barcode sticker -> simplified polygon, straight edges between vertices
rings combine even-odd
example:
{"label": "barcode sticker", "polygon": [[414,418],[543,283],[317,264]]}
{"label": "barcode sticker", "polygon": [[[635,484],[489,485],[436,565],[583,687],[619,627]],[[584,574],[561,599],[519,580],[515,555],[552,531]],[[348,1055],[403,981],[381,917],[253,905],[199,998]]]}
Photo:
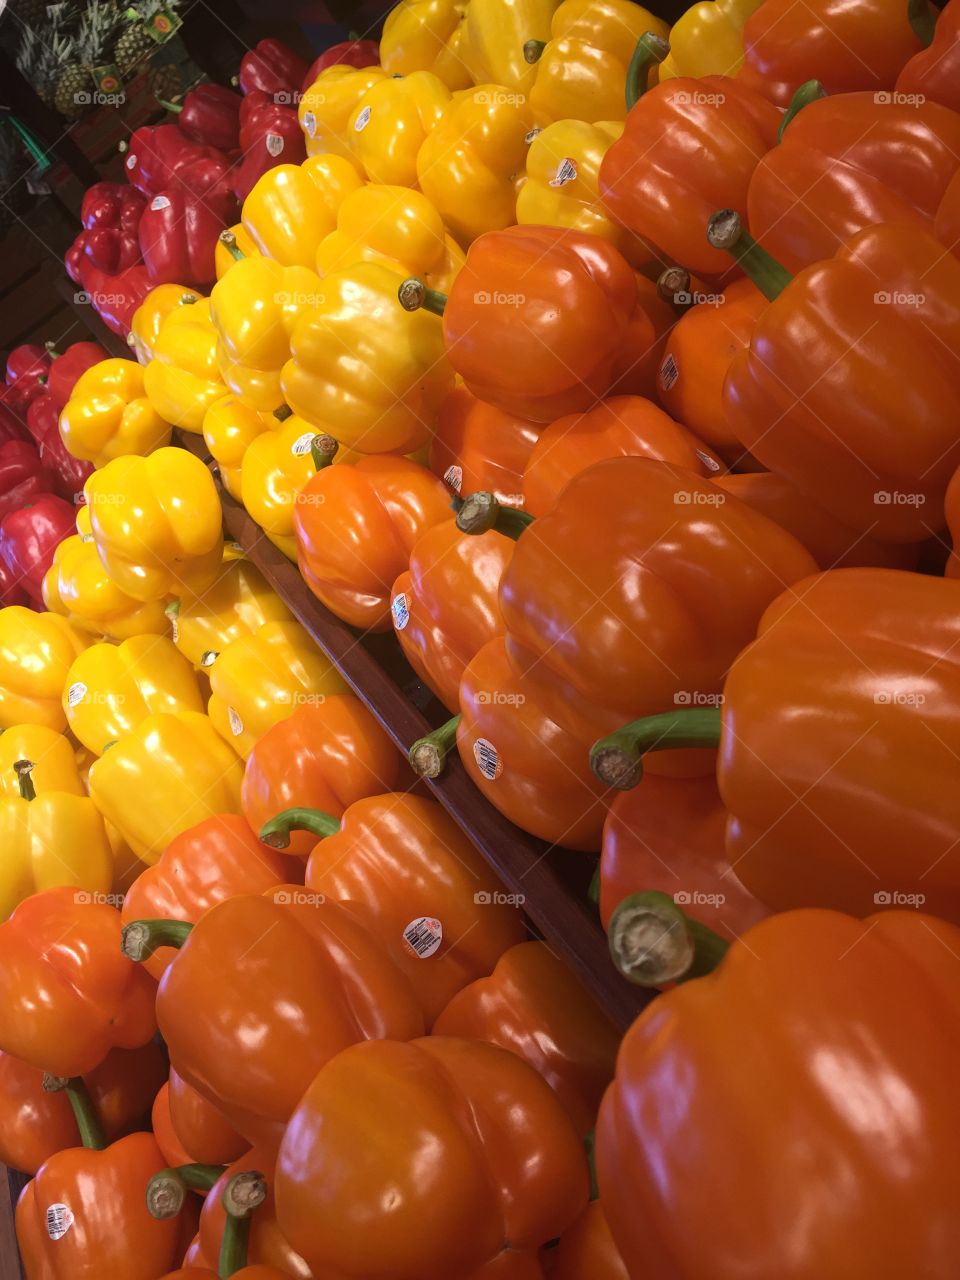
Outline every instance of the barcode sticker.
{"label": "barcode sticker", "polygon": [[434,955],[441,945],[443,933],[441,922],[435,918],[421,917],[411,921],[403,931],[403,940],[409,949],[420,959],[425,959]]}
{"label": "barcode sticker", "polygon": [[73,708],[85,699],[89,688],[82,682],[76,682],[70,686],[67,696],[68,706]]}
{"label": "barcode sticker", "polygon": [[49,1206],[46,1211],[46,1228],[49,1238],[56,1241],[64,1237],[74,1224],[74,1215],[71,1209],[65,1203],[56,1203]]}
{"label": "barcode sticker", "polygon": [[170,207],[170,201],[168,197],[164,195],[157,195],[152,201],[150,205],[151,211],[159,211]]}
{"label": "barcode sticker", "polygon": [[366,106],[359,114],[354,125],[355,132],[362,132],[367,126],[371,118],[372,110],[370,106]]}
{"label": "barcode sticker", "polygon": [[503,763],[494,745],[488,740],[484,738],[478,738],[473,745],[473,751],[476,762],[482,776],[489,781],[495,781],[503,771]]}
{"label": "barcode sticker", "polygon": [[463,471],[461,466],[454,464],[446,469],[443,476],[443,480],[451,490],[458,494],[462,491]]}
{"label": "barcode sticker", "polygon": [[395,629],[402,630],[406,627],[409,621],[409,611],[408,600],[406,594],[401,592],[393,600],[391,606]]}
{"label": "barcode sticker", "polygon": [[138,158],[135,153],[131,153],[128,157],[125,163],[125,166],[129,171],[135,168],[138,162]]}
{"label": "barcode sticker", "polygon": [[270,157],[277,157],[284,151],[284,140],[281,135],[268,132],[266,136],[266,148]]}
{"label": "barcode sticker", "polygon": [[232,707],[228,707],[227,711],[229,724],[231,731],[234,736],[238,736],[243,733],[244,728],[242,719],[238,712]]}
{"label": "barcode sticker", "polygon": [[564,158],[559,164],[554,177],[549,182],[550,187],[559,188],[577,179],[577,167],[575,161],[569,158]]}
{"label": "barcode sticker", "polygon": [[667,353],[660,367],[658,378],[658,385],[661,391],[669,391],[677,382],[679,375],[677,363],[672,353]]}
{"label": "barcode sticker", "polygon": [[310,452],[316,433],[312,432],[307,432],[298,437],[293,443],[291,447],[291,453],[295,456],[302,456]]}
{"label": "barcode sticker", "polygon": [[303,124],[309,136],[314,138],[316,131],[316,115],[311,111],[306,111],[303,117]]}
{"label": "barcode sticker", "polygon": [[697,456],[703,465],[708,471],[717,472],[721,469],[718,461],[699,449],[695,450]]}
{"label": "barcode sticker", "polygon": [[179,618],[174,614],[171,618],[172,641],[175,645],[178,642],[180,633],[179,626]]}

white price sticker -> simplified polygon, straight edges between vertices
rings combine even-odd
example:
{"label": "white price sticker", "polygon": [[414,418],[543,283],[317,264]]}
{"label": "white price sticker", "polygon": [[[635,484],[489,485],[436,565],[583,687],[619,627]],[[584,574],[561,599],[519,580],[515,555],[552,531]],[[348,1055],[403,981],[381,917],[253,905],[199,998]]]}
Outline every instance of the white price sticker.
{"label": "white price sticker", "polygon": [[160,211],[170,207],[170,201],[168,197],[164,195],[158,195],[151,201],[150,208],[153,211]]}
{"label": "white price sticker", "polygon": [[409,610],[408,599],[405,593],[400,592],[393,600],[391,606],[395,629],[402,630],[406,627],[409,621]]}
{"label": "white price sticker", "polygon": [[487,780],[492,782],[498,778],[503,770],[503,763],[495,746],[488,740],[484,738],[478,738],[473,745],[473,753],[481,775]]}
{"label": "white price sticker", "polygon": [[443,934],[441,922],[435,918],[421,917],[413,920],[407,925],[403,932],[403,941],[418,958],[425,959],[435,954],[442,944]]}
{"label": "white price sticker", "polygon": [[64,1203],[50,1204],[46,1211],[46,1230],[50,1239],[56,1241],[64,1237],[74,1224],[75,1219],[72,1210]]}
{"label": "white price sticker", "polygon": [[88,687],[82,682],[76,682],[70,686],[67,697],[68,705],[71,708],[76,706],[86,698],[88,691]]}
{"label": "white price sticker", "polygon": [[576,180],[578,171],[575,161],[569,158],[564,158],[560,163],[553,178],[549,182],[550,187],[558,188]]}
{"label": "white price sticker", "polygon": [[677,383],[679,376],[679,370],[675,359],[672,353],[667,353],[660,367],[658,378],[658,386],[663,391],[669,391]]}
{"label": "white price sticker", "polygon": [[280,135],[268,132],[265,139],[266,147],[269,155],[274,158],[282,154],[285,145],[283,137]]}
{"label": "white price sticker", "polygon": [[311,111],[306,111],[303,117],[303,123],[309,136],[314,138],[316,131],[316,115]]}
{"label": "white price sticker", "polygon": [[227,711],[230,730],[234,736],[238,736],[242,734],[244,729],[242,718],[234,708],[228,707]]}
{"label": "white price sticker", "polygon": [[298,437],[293,443],[291,447],[291,453],[295,456],[302,456],[310,452],[316,435],[314,432],[307,432]]}
{"label": "white price sticker", "polygon": [[458,494],[461,493],[463,477],[463,468],[455,463],[448,467],[444,473],[443,478],[448,487]]}
{"label": "white price sticker", "polygon": [[138,162],[137,154],[131,153],[128,157],[125,163],[125,167],[129,170],[133,170],[136,166]]}
{"label": "white price sticker", "polygon": [[359,133],[367,127],[370,121],[372,113],[371,107],[367,106],[362,109],[357,118],[354,125],[355,131]]}

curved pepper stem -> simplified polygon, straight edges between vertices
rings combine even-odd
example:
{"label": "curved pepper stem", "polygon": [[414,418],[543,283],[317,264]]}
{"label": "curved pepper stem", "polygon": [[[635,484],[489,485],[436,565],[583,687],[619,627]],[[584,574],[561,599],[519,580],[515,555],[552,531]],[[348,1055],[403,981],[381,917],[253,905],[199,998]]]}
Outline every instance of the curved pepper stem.
{"label": "curved pepper stem", "polygon": [[612,914],[608,929],[608,943],[612,960],[619,972],[631,982],[646,986],[659,986],[669,982],[680,982],[703,976],[717,968],[730,945],[712,930],[688,917],[669,896],[657,890],[632,894],[622,900]]}
{"label": "curved pepper stem", "polygon": [[536,64],[541,57],[546,47],[547,42],[535,39],[532,39],[525,42],[523,46],[523,54],[525,62],[530,65]]}
{"label": "curved pepper stem", "polygon": [[166,110],[178,115],[183,111],[183,104],[176,104],[156,95],[157,103]]}
{"label": "curved pepper stem", "polygon": [[517,508],[501,504],[492,492],[478,491],[463,499],[458,508],[456,520],[458,531],[470,535],[479,535],[494,530],[517,541],[523,532],[535,520],[532,515]]}
{"label": "curved pepper stem", "polygon": [[629,112],[647,89],[648,73],[651,67],[664,61],[670,52],[669,44],[663,37],[651,32],[646,32],[640,37],[627,71],[625,87],[625,104]]}
{"label": "curved pepper stem", "polygon": [[272,413],[278,422],[283,422],[293,415],[293,410],[286,404],[282,404]]}
{"label": "curved pepper stem", "polygon": [[908,20],[915,34],[925,47],[929,47],[934,38],[937,19],[937,15],[930,12],[930,7],[926,0],[908,0]]}
{"label": "curved pepper stem", "polygon": [[775,300],[794,277],[765,250],[744,230],[740,216],[735,210],[725,209],[712,215],[708,223],[707,238],[712,247],[727,251],[766,298],[771,301]]}
{"label": "curved pepper stem", "polygon": [[590,766],[595,775],[605,786],[623,790],[633,789],[643,776],[642,755],[649,751],[686,748],[716,748],[719,744],[721,720],[720,707],[704,708],[688,708],[641,718],[627,725],[595,743],[590,752]]}
{"label": "curved pepper stem", "polygon": [[14,764],[14,770],[17,776],[19,790],[21,798],[31,801],[37,797],[31,774],[35,763],[26,759],[19,759]]}
{"label": "curved pepper stem", "polygon": [[295,830],[309,831],[322,839],[335,834],[341,830],[341,821],[320,810],[303,807],[293,807],[282,812],[264,824],[259,833],[259,839],[272,848],[283,849],[288,847],[290,842],[290,833]]}
{"label": "curved pepper stem", "polygon": [[218,239],[236,260],[243,260],[245,256],[239,247],[235,233],[230,230],[225,230],[220,233]]}
{"label": "curved pepper stem", "polygon": [[457,730],[463,716],[457,714],[431,733],[415,741],[408,753],[408,760],[414,772],[421,778],[431,779],[438,777],[444,770],[448,753],[455,746]]}
{"label": "curved pepper stem", "polygon": [[311,446],[311,454],[314,465],[317,471],[324,469],[332,464],[339,447],[339,442],[331,435],[323,433],[314,436]]}
{"label": "curved pepper stem", "polygon": [[230,1277],[247,1265],[248,1245],[252,1213],[265,1202],[268,1192],[265,1176],[257,1171],[248,1171],[237,1174],[229,1180],[224,1190],[221,1201],[227,1217],[218,1260],[218,1277],[225,1278]]}
{"label": "curved pepper stem", "polygon": [[146,1205],[151,1216],[160,1221],[175,1217],[182,1209],[188,1190],[209,1191],[223,1174],[227,1166],[196,1163],[160,1170],[149,1180],[146,1191]]}
{"label": "curved pepper stem", "polygon": [[90,1150],[103,1150],[108,1144],[99,1114],[82,1077],[67,1078],[44,1074],[42,1084],[43,1089],[48,1092],[66,1092],[77,1124],[82,1146]]}
{"label": "curved pepper stem", "polygon": [[141,962],[152,956],[157,949],[163,946],[169,946],[179,949],[185,942],[194,927],[190,922],[168,919],[139,919],[123,926],[121,934],[121,951],[130,961]]}
{"label": "curved pepper stem", "polygon": [[447,301],[447,295],[439,291],[428,288],[424,282],[416,277],[410,277],[402,282],[398,289],[398,298],[404,310],[412,312],[422,308],[442,317]]}
{"label": "curved pepper stem", "polygon": [[828,96],[822,85],[817,79],[811,79],[804,83],[795,91],[780,123],[777,138],[778,145],[782,141],[785,130],[794,118],[801,110],[812,102]]}
{"label": "curved pepper stem", "polygon": [[52,359],[58,358],[61,353],[57,350],[55,341],[49,340],[45,342],[44,346],[47,353],[50,357]]}

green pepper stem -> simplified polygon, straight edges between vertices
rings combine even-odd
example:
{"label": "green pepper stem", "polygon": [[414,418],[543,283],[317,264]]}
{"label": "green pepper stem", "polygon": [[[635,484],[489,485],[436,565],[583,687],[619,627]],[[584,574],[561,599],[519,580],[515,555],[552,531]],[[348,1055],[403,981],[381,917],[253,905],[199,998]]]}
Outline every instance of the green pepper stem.
{"label": "green pepper stem", "polygon": [[183,110],[183,104],[175,104],[157,95],[156,100],[158,104],[167,110],[176,114],[180,114]]}
{"label": "green pepper stem", "polygon": [[658,891],[633,893],[621,901],[612,914],[608,928],[608,942],[612,960],[619,972],[631,982],[646,986],[660,986],[669,982],[680,982],[703,976],[714,970],[726,954],[729,944],[717,934],[698,921],[690,920],[670,896]]}
{"label": "green pepper stem", "polygon": [[479,491],[466,497],[458,506],[456,522],[460,532],[471,535],[479,535],[494,530],[517,541],[523,532],[535,520],[532,515],[515,507],[501,504],[493,492]]}
{"label": "green pepper stem", "polygon": [[236,260],[243,260],[245,256],[239,247],[235,233],[230,230],[225,230],[220,233],[219,238],[220,243],[225,247]]}
{"label": "green pepper stem", "polygon": [[927,0],[908,0],[908,20],[915,34],[924,46],[928,47],[932,44],[935,34],[937,15],[931,12]]}
{"label": "green pepper stem", "polygon": [[196,293],[185,292],[178,298],[178,305],[182,306],[195,305],[199,300],[199,295],[195,294]]}
{"label": "green pepper stem", "polygon": [[225,1278],[230,1277],[247,1265],[248,1245],[252,1213],[266,1200],[268,1192],[266,1181],[263,1174],[257,1171],[247,1171],[235,1175],[226,1185],[221,1200],[227,1219],[222,1239],[218,1262],[218,1277]]}
{"label": "green pepper stem", "polygon": [[419,777],[430,779],[438,777],[444,770],[448,753],[455,746],[457,730],[462,718],[459,713],[431,733],[415,741],[408,753],[408,760],[413,770]]}
{"label": "green pepper stem", "polygon": [[15,762],[13,767],[17,777],[20,795],[24,799],[32,802],[36,797],[36,790],[31,776],[34,765],[32,761],[25,759],[20,759]]}
{"label": "green pepper stem", "polygon": [[641,757],[648,751],[683,748],[714,748],[719,745],[721,718],[720,707],[681,709],[638,719],[595,743],[590,751],[590,765],[596,777],[606,786],[628,791],[640,782],[643,772]]}
{"label": "green pepper stem", "polygon": [[771,301],[775,300],[794,277],[745,231],[739,214],[728,208],[712,215],[708,224],[707,239],[714,248],[725,250],[729,253],[766,298]]}
{"label": "green pepper stem", "polygon": [[279,406],[273,413],[273,416],[281,423],[285,421],[290,417],[293,416],[293,410],[285,403]]}
{"label": "green pepper stem", "polygon": [[175,599],[166,606],[164,611],[166,616],[172,619],[178,617],[181,609],[181,602],[179,599]]}
{"label": "green pepper stem", "polygon": [[46,352],[50,357],[52,359],[58,358],[61,353],[57,350],[55,341],[49,340],[44,343]]}
{"label": "green pepper stem", "polygon": [[322,839],[335,834],[341,830],[341,821],[320,810],[303,807],[293,807],[282,812],[264,824],[259,833],[259,839],[272,848],[283,849],[288,847],[290,842],[290,833],[295,830],[306,830]]}
{"label": "green pepper stem", "polygon": [[149,1213],[156,1219],[163,1220],[176,1216],[183,1207],[188,1190],[209,1191],[223,1174],[227,1166],[196,1163],[160,1170],[149,1180],[146,1191],[146,1202]]}
{"label": "green pepper stem", "polygon": [[525,42],[523,46],[523,53],[524,59],[527,64],[533,65],[537,63],[541,57],[546,47],[546,41],[532,39]]}
{"label": "green pepper stem", "polygon": [[646,32],[640,37],[628,68],[625,86],[625,103],[628,111],[633,107],[647,89],[648,73],[651,67],[664,61],[670,51],[668,42],[662,37],[651,32]]}
{"label": "green pepper stem", "polygon": [[317,471],[324,469],[332,464],[339,447],[339,442],[329,434],[322,433],[315,435],[311,444],[311,454],[314,465]]}
{"label": "green pepper stem", "polygon": [[121,951],[129,959],[135,962],[146,961],[159,947],[168,946],[179,949],[186,941],[194,926],[189,922],[170,919],[139,919],[131,922],[123,926],[121,934]]}
{"label": "green pepper stem", "polygon": [[416,277],[410,277],[402,282],[398,289],[398,297],[402,307],[407,311],[415,311],[421,309],[429,311],[438,316],[442,316],[447,302],[447,295],[439,291],[428,288],[423,281]]}
{"label": "green pepper stem", "polygon": [[787,127],[798,113],[812,102],[827,96],[822,84],[817,79],[811,79],[800,85],[793,95],[779,126],[777,140],[778,144],[782,141],[784,133]]}
{"label": "green pepper stem", "polygon": [[44,1074],[42,1086],[46,1092],[66,1092],[77,1124],[82,1146],[90,1150],[103,1150],[107,1144],[105,1132],[99,1114],[82,1077],[67,1078]]}

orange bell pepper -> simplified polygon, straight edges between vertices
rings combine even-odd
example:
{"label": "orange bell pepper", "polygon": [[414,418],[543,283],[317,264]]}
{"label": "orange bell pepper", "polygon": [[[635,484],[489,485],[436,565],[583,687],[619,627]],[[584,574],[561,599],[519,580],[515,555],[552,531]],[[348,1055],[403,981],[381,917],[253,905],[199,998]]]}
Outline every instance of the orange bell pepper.
{"label": "orange bell pepper", "polygon": [[43,1071],[70,1078],[95,1070],[113,1048],[139,1048],[151,1039],[156,1029],[153,981],[119,952],[120,918],[115,909],[69,887],[50,889],[27,898],[0,927],[0,1049]]}
{"label": "orange bell pepper", "polygon": [[414,1280],[425,1275],[468,1276],[508,1249],[534,1250],[574,1222],[587,1203],[588,1168],[576,1130],[552,1090],[525,1062],[496,1046],[456,1038],[430,1037],[410,1044],[382,1041],[353,1046],[329,1062],[309,1087],[297,1108],[280,1150],[276,1175],[277,1214],[281,1230],[313,1269],[361,1277],[389,1274],[397,1280]]}
{"label": "orange bell pepper", "polygon": [[466,496],[477,491],[490,491],[502,503],[519,505],[523,498],[521,480],[526,461],[539,436],[541,427],[513,414],[509,414],[476,398],[463,384],[458,384],[446,397],[439,410],[434,436],[430,444],[429,464],[434,473],[441,477],[454,494]]}
{"label": "orange bell pepper", "polygon": [[[121,912],[123,923],[141,918],[181,920],[194,923],[213,905],[238,893],[260,893],[285,882],[289,874],[286,860],[259,840],[244,818],[231,814],[223,814],[203,821],[178,834],[167,846],[159,860],[136,880],[125,897]],[[177,952],[171,947],[162,947],[145,959],[144,968],[159,981]]]}
{"label": "orange bell pepper", "polygon": [[[255,832],[280,811],[292,808],[320,809],[338,819],[348,807],[366,797],[396,788],[400,784],[402,757],[372,713],[353,694],[335,694],[298,707],[291,716],[269,730],[258,741],[247,760],[241,795],[244,816]],[[316,844],[316,837],[308,831],[292,830],[286,853],[307,859]]]}
{"label": "orange bell pepper", "polygon": [[425,530],[449,516],[449,496],[442,482],[425,468],[405,458],[392,455],[371,455],[360,459],[355,465],[326,466],[332,455],[329,451],[319,462],[319,468],[296,497],[293,518],[299,568],[310,590],[327,608],[352,625],[377,632],[390,629],[390,587],[403,570],[416,541]]}
{"label": "orange bell pepper", "polygon": [[414,670],[450,711],[459,708],[459,688],[464,669],[481,647],[503,631],[498,602],[500,581],[513,553],[513,541],[493,529],[476,537],[463,536],[453,518],[429,528],[417,541],[410,555],[409,566],[394,582],[391,594],[391,614],[397,640]]}
{"label": "orange bell pepper", "polygon": [[171,1068],[168,1082],[162,1088],[170,1130],[176,1141],[188,1155],[185,1163],[226,1164],[238,1159],[248,1151],[250,1145],[228,1125],[208,1100],[198,1093]]}
{"label": "orange bell pepper", "polygon": [[337,818],[317,810],[290,808],[264,825],[259,835],[267,843],[284,849],[292,829],[308,830],[320,837],[306,866],[305,887],[325,901],[342,904],[377,941],[416,993],[428,1029],[450,999],[468,983],[491,972],[502,954],[524,936],[524,925],[516,906],[482,856],[435,801],[396,791],[359,800]]}
{"label": "orange bell pepper", "polygon": [[528,940],[506,951],[489,977],[480,978],[455,995],[435,1023],[432,1034],[482,1040],[510,1050],[534,1067],[555,1091],[578,1131],[585,1135],[593,1129],[602,1094],[612,1079],[620,1034],[565,965],[544,942]]}
{"label": "orange bell pepper", "polygon": [[249,1141],[276,1147],[304,1090],[325,1062],[347,1045],[369,1036],[408,1039],[423,1033],[423,1017],[412,985],[347,908],[290,884],[260,896],[240,894],[211,907],[194,926],[178,921],[135,921],[123,927],[126,953],[142,960],[158,946],[181,944],[178,955],[165,971],[156,996],[157,1019],[176,1071],[219,1110],[228,1123]]}
{"label": "orange bell pepper", "polygon": [[945,576],[952,578],[960,577],[960,467],[954,474],[947,489],[945,500],[945,515],[953,543],[953,547],[944,570]]}
{"label": "orange bell pepper", "polygon": [[722,463],[704,444],[650,401],[638,396],[614,396],[604,400],[582,414],[571,414],[557,419],[542,433],[527,462],[523,479],[524,509],[532,515],[542,515],[551,509],[565,487],[573,477],[599,461],[613,457],[634,456],[657,459],[711,478],[721,470]]}
{"label": "orange bell pepper", "polygon": [[755,327],[750,350],[738,353],[730,367],[722,394],[728,421],[742,443],[764,465],[778,473],[843,524],[885,542],[918,542],[943,527],[944,490],[960,459],[960,444],[949,424],[960,411],[960,371],[953,353],[960,341],[960,263],[928,233],[896,225],[867,228],[847,241],[833,258],[792,278],[739,230],[736,217],[722,213],[711,220],[711,235],[717,244],[727,244],[773,301]]}
{"label": "orange bell pepper", "polygon": [[[884,1278],[952,1275],[960,1241],[955,1211],[960,1185],[952,1135],[959,1112],[952,1064],[958,1035],[956,991],[960,930],[928,916],[904,911],[860,920],[831,912],[807,911],[775,916],[750,930],[711,976],[678,987],[655,1000],[632,1026],[620,1050],[616,1079],[603,1102],[597,1132],[597,1170],[605,1214],[630,1276],[682,1277],[686,1280],[738,1280],[749,1274],[795,1280],[841,1280],[857,1273]],[[675,1106],[664,1106],[664,1082],[683,1082]],[[909,1100],[909,1122],[892,1122],[905,1115],[893,1099]],[[786,1220],[804,1222],[802,1233],[785,1230]],[[892,1123],[875,1124],[867,1118],[888,1115]]]}
{"label": "orange bell pepper", "polygon": [[631,1280],[614,1241],[600,1199],[593,1199],[577,1220],[560,1238],[555,1248],[545,1251],[542,1255],[550,1280]]}
{"label": "orange bell pepper", "polygon": [[[929,9],[924,5],[910,6],[908,16],[923,47],[904,65],[896,81],[896,95],[909,97],[916,101],[932,101],[960,112],[960,5],[951,0],[940,12],[934,23]],[[914,18],[914,9],[919,9],[921,13]]]}

